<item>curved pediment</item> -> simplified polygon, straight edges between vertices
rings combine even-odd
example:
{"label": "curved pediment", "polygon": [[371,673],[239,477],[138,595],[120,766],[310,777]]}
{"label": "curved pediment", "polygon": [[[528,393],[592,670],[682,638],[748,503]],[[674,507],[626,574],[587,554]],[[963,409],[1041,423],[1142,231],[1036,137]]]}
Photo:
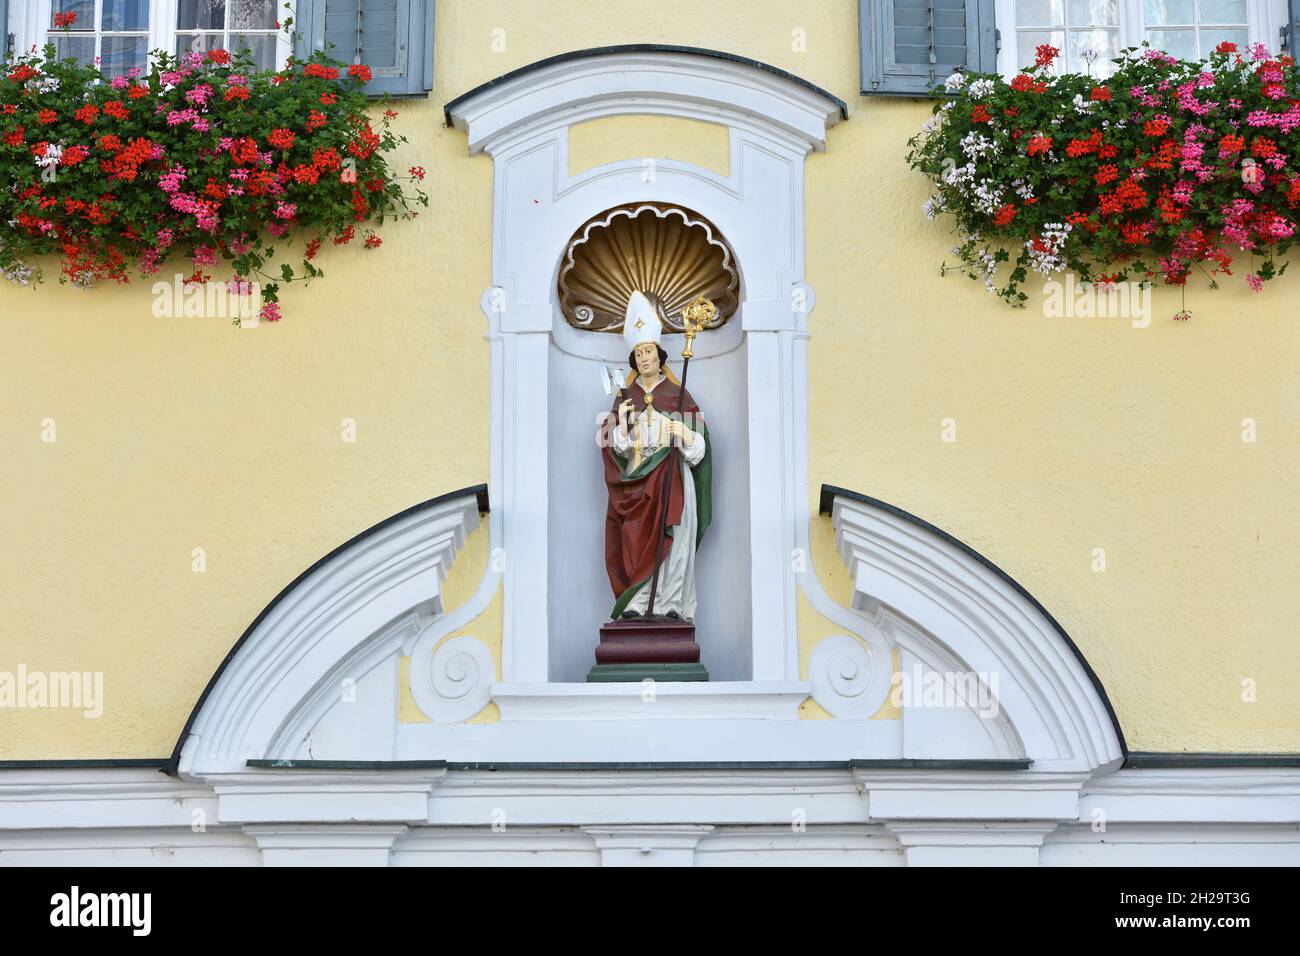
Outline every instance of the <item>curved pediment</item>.
{"label": "curved pediment", "polygon": [[[169,767],[189,774],[243,769],[247,760],[296,753],[301,741],[351,687],[355,700],[348,705],[354,732],[366,738],[367,754],[392,753],[391,723],[396,683],[383,671],[426,624],[442,615],[441,585],[468,534],[478,526],[480,510],[487,510],[487,487],[477,486],[435,498],[402,512],[361,533],[313,565],[276,597],[239,639],[209,683],[179,739]],[[388,734],[366,734],[367,715]]]}
{"label": "curved pediment", "polygon": [[[1027,591],[985,557],[929,523],[882,501],[839,488],[823,486],[820,510],[831,515],[837,547],[853,579],[853,609],[877,623],[900,654],[900,666],[894,682],[903,700],[903,754],[909,757],[969,756],[961,748],[981,745],[982,735],[997,748],[1009,744],[1005,728],[1011,729],[1036,770],[1093,770],[1119,764],[1126,751],[1120,727],[1100,681],[1063,628]],[[950,686],[967,699],[960,725],[950,706]]]}

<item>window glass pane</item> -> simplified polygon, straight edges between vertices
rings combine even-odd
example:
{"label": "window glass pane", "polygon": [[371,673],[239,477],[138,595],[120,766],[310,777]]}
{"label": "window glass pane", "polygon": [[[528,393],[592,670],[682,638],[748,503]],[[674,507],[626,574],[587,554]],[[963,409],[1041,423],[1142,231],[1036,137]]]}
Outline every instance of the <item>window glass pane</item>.
{"label": "window glass pane", "polygon": [[260,69],[273,70],[276,66],[276,36],[272,34],[232,34],[230,45],[231,50],[239,50],[248,49],[252,51],[254,64]]}
{"label": "window glass pane", "polygon": [[1146,23],[1148,27],[1170,24],[1195,24],[1194,0],[1145,0]]}
{"label": "window glass pane", "polygon": [[232,0],[229,29],[234,30],[274,30],[277,18],[276,0]]}
{"label": "window glass pane", "polygon": [[177,55],[182,56],[192,51],[203,52],[218,48],[225,48],[225,43],[222,34],[186,34],[182,33],[177,35],[176,48]]}
{"label": "window glass pane", "polygon": [[225,25],[225,0],[179,0],[177,26],[182,29],[223,29]]}
{"label": "window glass pane", "polygon": [[[1118,32],[1114,30],[1097,30],[1069,31],[1069,68],[1074,71],[1082,72],[1095,77],[1109,76],[1113,71],[1114,66],[1110,61],[1118,55]],[[1087,49],[1098,54],[1090,66],[1081,55]]]}
{"label": "window glass pane", "polygon": [[1197,55],[1194,29],[1180,29],[1148,30],[1148,39],[1151,46],[1164,51],[1176,57],[1186,59],[1196,59]]}
{"label": "window glass pane", "polygon": [[1117,0],[1068,0],[1069,27],[1098,26],[1115,26],[1117,22]]}
{"label": "window glass pane", "polygon": [[1249,41],[1249,32],[1247,28],[1231,29],[1210,27],[1201,30],[1200,38],[1203,55],[1208,56],[1220,42],[1229,41],[1237,44],[1238,50],[1244,54]]}
{"label": "window glass pane", "polygon": [[59,33],[55,33],[49,37],[56,47],[56,56],[59,60],[71,57],[85,64],[92,64],[95,56],[95,40],[94,36],[84,37],[66,37]]}
{"label": "window glass pane", "polygon": [[1016,21],[1018,26],[1049,26],[1064,25],[1064,0],[1016,0]]}
{"label": "window glass pane", "polygon": [[[1026,31],[1017,33],[1017,56],[1018,64],[1021,68],[1035,64],[1035,49],[1042,44],[1050,44],[1059,50],[1064,48],[1064,31]],[[1049,69],[1059,72],[1062,65],[1059,57]]]}
{"label": "window glass pane", "polygon": [[106,36],[102,38],[100,71],[106,76],[115,76],[124,75],[130,68],[137,67],[143,70],[147,66],[148,38],[144,36]]}
{"label": "window glass pane", "polygon": [[149,24],[149,0],[103,0],[101,12],[101,30],[106,31],[147,31]]}
{"label": "window glass pane", "polygon": [[1248,23],[1246,0],[1202,0],[1200,10],[1201,14],[1200,22],[1208,24],[1244,24]]}
{"label": "window glass pane", "polygon": [[75,32],[83,30],[91,31],[95,30],[94,17],[94,0],[52,0],[51,9],[51,26],[53,26],[53,16],[62,13],[76,13],[76,21],[68,28]]}

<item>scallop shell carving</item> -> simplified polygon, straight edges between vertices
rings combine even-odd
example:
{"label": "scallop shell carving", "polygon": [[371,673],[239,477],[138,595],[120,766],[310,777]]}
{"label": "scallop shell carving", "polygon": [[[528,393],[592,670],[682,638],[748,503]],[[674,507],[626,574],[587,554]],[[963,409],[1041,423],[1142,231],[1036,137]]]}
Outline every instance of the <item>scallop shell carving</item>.
{"label": "scallop shell carving", "polygon": [[558,281],[560,305],[566,320],[577,329],[621,334],[628,300],[633,291],[640,290],[655,304],[667,332],[682,332],[682,310],[701,294],[714,302],[718,310],[710,329],[723,325],[736,311],[739,299],[739,279],[734,252],[714,224],[688,208],[655,203],[641,203],[612,207],[582,225],[570,239]]}

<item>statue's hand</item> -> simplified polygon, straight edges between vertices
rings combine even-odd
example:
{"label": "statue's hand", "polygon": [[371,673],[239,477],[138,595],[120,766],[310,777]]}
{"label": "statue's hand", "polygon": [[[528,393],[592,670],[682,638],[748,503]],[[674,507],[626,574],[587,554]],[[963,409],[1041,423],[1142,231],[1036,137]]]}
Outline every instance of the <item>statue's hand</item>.
{"label": "statue's hand", "polygon": [[633,404],[632,400],[628,399],[619,406],[618,413],[618,418],[621,431],[625,434],[629,432],[631,428],[631,419],[633,412]]}
{"label": "statue's hand", "polygon": [[688,448],[692,447],[694,443],[694,435],[692,431],[686,427],[682,421],[678,420],[672,420],[667,423],[666,428],[670,436],[682,442],[683,447]]}

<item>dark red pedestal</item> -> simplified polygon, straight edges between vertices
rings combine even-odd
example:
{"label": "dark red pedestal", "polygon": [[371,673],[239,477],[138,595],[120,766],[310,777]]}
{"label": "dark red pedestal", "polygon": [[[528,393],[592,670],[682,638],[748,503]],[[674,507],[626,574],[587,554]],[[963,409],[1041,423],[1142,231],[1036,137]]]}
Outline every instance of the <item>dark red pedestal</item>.
{"label": "dark red pedestal", "polygon": [[610,621],[600,628],[600,643],[595,652],[597,664],[654,663],[698,663],[701,651],[695,640],[695,627],[693,623],[667,618]]}
{"label": "dark red pedestal", "polygon": [[596,664],[588,674],[588,681],[612,682],[642,681],[647,679],[675,681],[708,681],[707,671],[700,663],[700,649],[695,640],[695,627],[693,623],[665,617],[610,621],[600,628],[600,643],[595,652]]}

